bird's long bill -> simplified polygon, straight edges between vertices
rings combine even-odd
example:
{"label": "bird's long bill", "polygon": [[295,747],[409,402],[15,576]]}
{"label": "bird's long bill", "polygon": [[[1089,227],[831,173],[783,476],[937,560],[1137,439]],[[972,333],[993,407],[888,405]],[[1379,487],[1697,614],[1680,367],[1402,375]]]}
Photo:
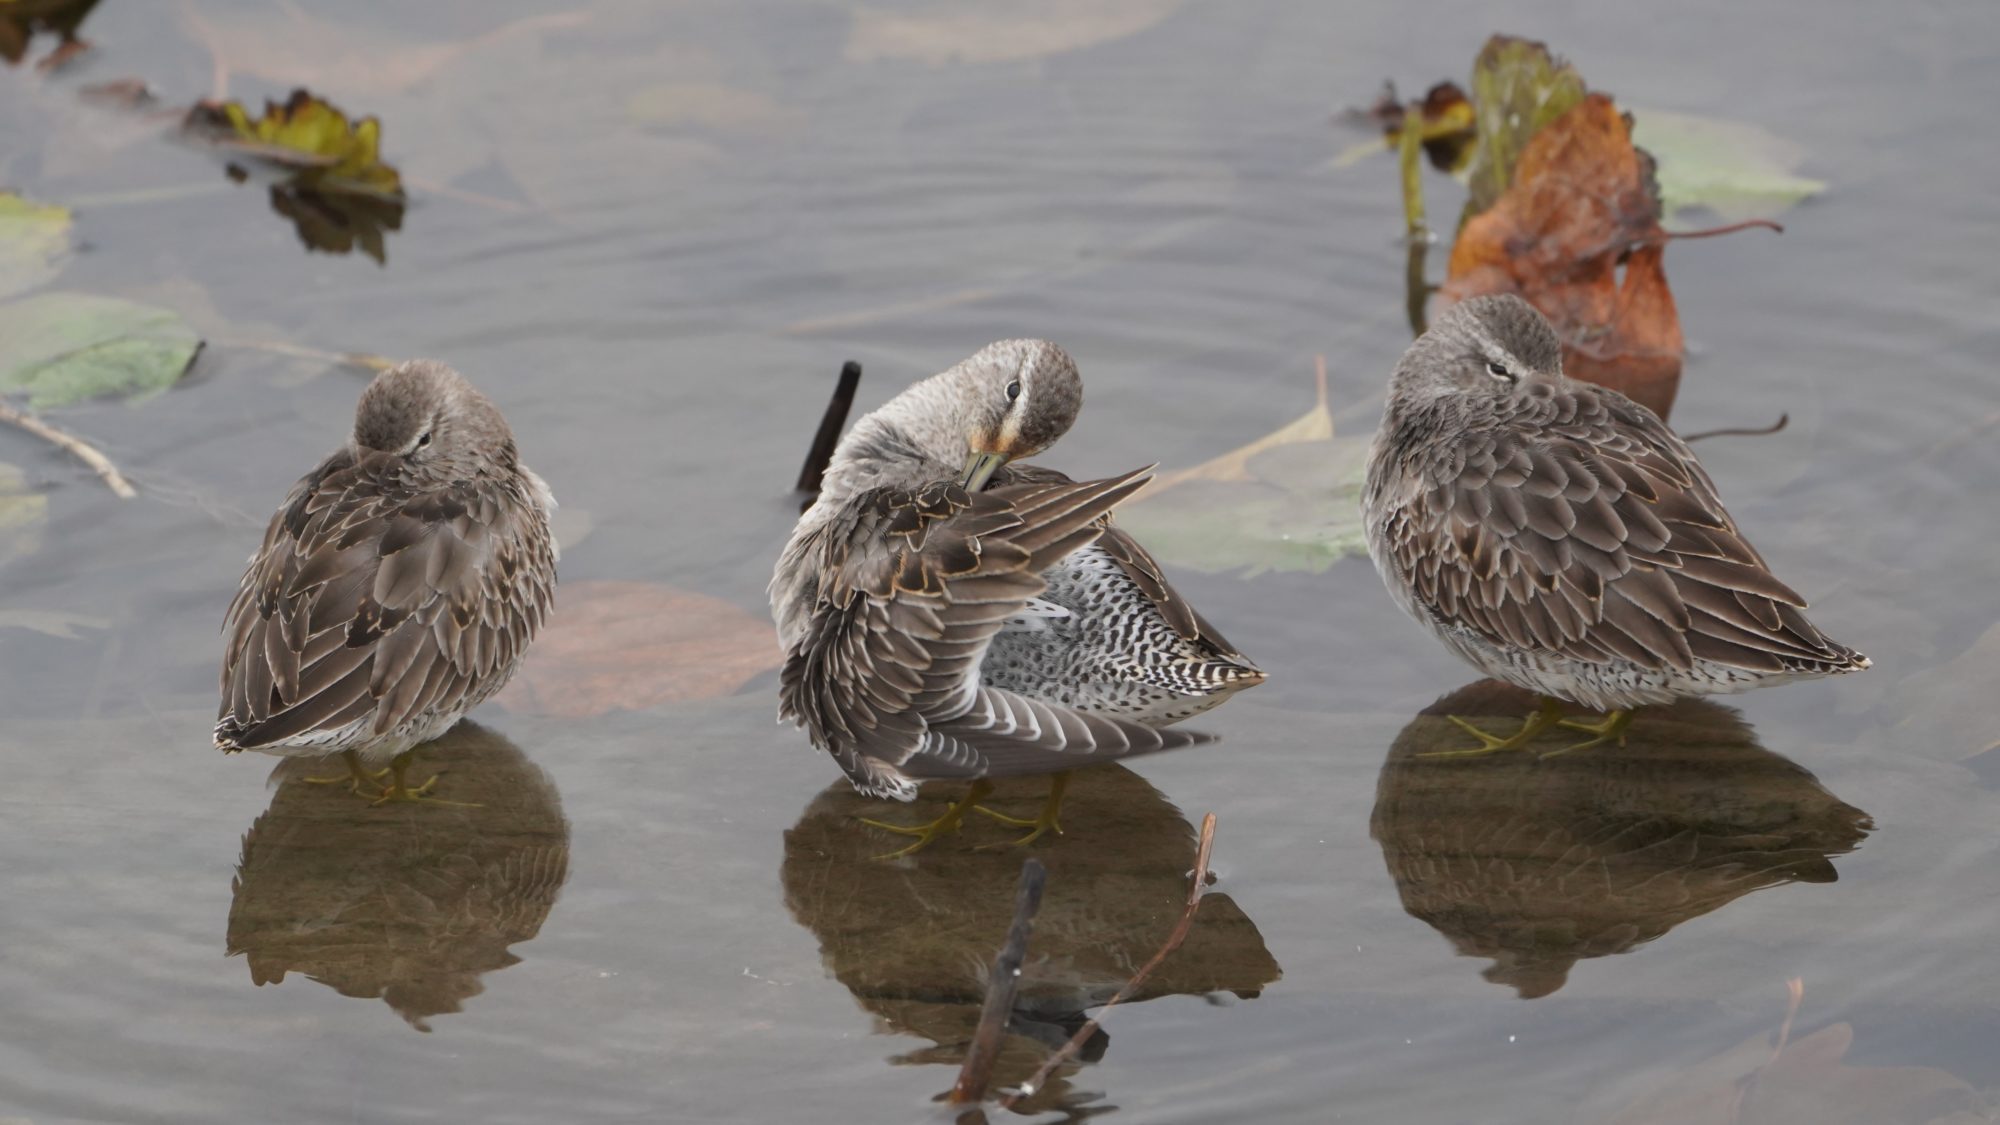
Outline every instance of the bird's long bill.
{"label": "bird's long bill", "polygon": [[977,491],[983,488],[996,470],[1007,461],[1007,457],[1001,453],[975,450],[967,459],[961,481],[962,486],[969,491]]}

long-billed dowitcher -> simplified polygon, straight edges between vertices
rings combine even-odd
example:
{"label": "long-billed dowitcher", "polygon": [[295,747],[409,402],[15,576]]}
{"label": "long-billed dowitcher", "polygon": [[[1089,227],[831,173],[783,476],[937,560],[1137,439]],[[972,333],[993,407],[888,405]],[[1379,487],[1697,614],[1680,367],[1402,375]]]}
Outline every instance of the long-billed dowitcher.
{"label": "long-billed dowitcher", "polygon": [[801,517],[770,583],[773,610],[786,658],[780,712],[806,728],[814,743],[830,752],[862,793],[908,801],[924,779],[964,777],[975,784],[940,820],[907,831],[918,839],[903,855],[954,829],[988,789],[981,779],[1007,774],[1057,773],[1048,805],[1032,825],[1023,843],[1055,829],[1064,773],[1080,765],[1193,744],[1206,736],[1158,728],[1210,707],[1264,677],[1171,589],[1144,548],[1108,524],[1110,510],[1150,480],[1150,469],[1081,484],[1052,471],[1007,463],[1043,451],[1071,427],[1082,402],[1081,378],[1066,352],[1042,340],[1008,340],[990,345],[958,365],[911,387],[854,425],[835,450],[816,503]]}
{"label": "long-billed dowitcher", "polygon": [[[1371,555],[1396,602],[1461,657],[1488,675],[1540,694],[1544,705],[1517,732],[1500,738],[1465,725],[1481,742],[1471,753],[1519,747],[1557,723],[1594,736],[1572,750],[1620,736],[1635,706],[1866,669],[1866,657],[1827,638],[1803,616],[1804,600],[1776,577],[1739,531],[1690,448],[1653,413],[1616,391],[1570,379],[1562,373],[1560,340],[1544,317],[1521,298],[1508,295],[1467,300],[1450,309],[1408,349],[1396,367],[1367,470],[1363,507]],[[1597,722],[1562,719],[1558,700],[1608,713]]]}
{"label": "long-billed dowitcher", "polygon": [[[510,429],[495,405],[447,365],[415,360],[379,374],[362,394],[350,439],[295,485],[253,555],[226,618],[216,745],[227,752],[249,749],[285,756],[342,754],[356,783],[390,774],[380,799],[415,799],[432,783],[411,789],[404,781],[410,749],[441,734],[508,681],[551,607],[557,552],[548,521],[554,500],[546,484],[520,461]],[[362,766],[386,760],[389,770],[368,774]]]}

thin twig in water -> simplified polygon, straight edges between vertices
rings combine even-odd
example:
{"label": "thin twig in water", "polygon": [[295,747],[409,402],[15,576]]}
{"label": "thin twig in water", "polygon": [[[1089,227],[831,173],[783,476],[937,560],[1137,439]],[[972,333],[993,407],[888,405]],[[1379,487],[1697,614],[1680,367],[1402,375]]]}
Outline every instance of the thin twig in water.
{"label": "thin twig in water", "polygon": [[136,499],[137,492],[108,457],[81,439],[53,426],[34,415],[20,410],[0,399],[0,422],[11,424],[45,440],[67,451],[93,469],[115,495],[123,499]]}
{"label": "thin twig in water", "polygon": [[981,1014],[958,1078],[946,1098],[947,1104],[965,1104],[983,1100],[999,1051],[1000,1040],[1011,1014],[1034,918],[1039,909],[1046,882],[1046,869],[1037,858],[1026,859],[1019,879],[1012,922],[992,968]]}
{"label": "thin twig in water", "polygon": [[1788,426],[1789,414],[1784,412],[1777,421],[1769,426],[1760,428],[1742,427],[1719,428],[1683,436],[1682,440],[1689,443],[1718,436],[1767,436],[1781,432]]}
{"label": "thin twig in water", "polygon": [[218,347],[260,350],[293,357],[323,362],[338,366],[347,366],[378,373],[396,366],[398,361],[385,357],[368,353],[337,353],[281,341],[239,339],[219,339],[214,342]]}
{"label": "thin twig in water", "polygon": [[836,386],[811,445],[795,487],[798,492],[816,496],[821,487],[824,472],[837,444],[854,399],[863,369],[858,362],[850,360],[844,363]]}
{"label": "thin twig in water", "polygon": [[1206,886],[1216,818],[1212,812],[1203,819],[1190,887],[1183,912],[1162,947],[1120,989],[1117,993],[1060,1048],[1049,1056],[1027,1082],[1017,1090],[998,1099],[1000,1107],[1009,1109],[1041,1088],[1058,1067],[1078,1052],[1100,1027],[1103,1016],[1137,990],[1157,967],[1165,961],[1184,941],[1190,929]]}

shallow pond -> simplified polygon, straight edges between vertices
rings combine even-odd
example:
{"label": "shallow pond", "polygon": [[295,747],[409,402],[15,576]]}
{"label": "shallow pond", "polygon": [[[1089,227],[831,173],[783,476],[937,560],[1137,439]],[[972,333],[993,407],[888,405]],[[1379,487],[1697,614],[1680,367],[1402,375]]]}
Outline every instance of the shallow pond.
{"label": "shallow pond", "polygon": [[[1313,356],[1325,354],[1338,434],[1364,436],[1406,332],[1395,176],[1386,157],[1340,167],[1339,107],[1462,73],[1491,30],[1544,37],[1624,102],[1753,122],[1802,146],[1829,191],[1786,214],[1787,231],[1672,246],[1667,262],[1691,348],[1674,422],[1686,431],[1791,420],[1784,432],[1700,446],[1735,515],[1828,631],[1874,658],[1869,674],[1649,714],[1622,751],[1440,765],[1441,711],[1506,712],[1464,668],[1397,613],[1365,560],[1254,577],[1175,570],[1178,585],[1273,677],[1204,721],[1224,742],[1081,778],[1063,839],[1041,848],[1052,888],[1000,1078],[1017,1082],[1155,949],[1176,915],[1201,813],[1217,813],[1216,883],[1187,946],[1029,1106],[1039,1120],[1677,1123],[1974,1122],[2000,1117],[2000,759],[1999,658],[1999,181],[2000,13],[1991,3],[1461,4],[1419,16],[1402,3],[1029,2],[1011,19],[982,3],[387,4],[108,0],[81,27],[96,50],[54,76],[0,69],[0,185],[77,209],[78,250],[55,284],[174,308],[209,340],[190,378],[138,407],[101,402],[55,415],[111,453],[143,491],[130,503],[20,432],[0,429],[0,453],[47,502],[46,523],[0,555],[0,1121],[908,1121],[940,1114],[1010,902],[1019,854],[974,851],[978,830],[904,865],[870,865],[882,843],[827,759],[773,720],[775,677],[753,655],[677,684],[560,683],[489,706],[434,754],[456,807],[380,810],[210,745],[219,620],[264,519],[292,481],[342,438],[365,373],[268,346],[447,358],[494,396],[565,505],[564,591],[610,597],[646,582],[657,614],[757,620],[770,563],[797,510],[787,490],[841,360],[864,362],[861,407],[999,337],[1045,335],[1079,357],[1091,401],[1051,461],[1078,475],[1200,462],[1270,432],[1313,404]],[[256,100],[302,85],[382,122],[414,201],[374,258],[306,251],[257,183],[230,184],[214,155],[160,140],[156,122],[84,103],[79,86],[136,75],[174,105],[214,91]],[[1457,198],[1432,176],[1436,215]]]}

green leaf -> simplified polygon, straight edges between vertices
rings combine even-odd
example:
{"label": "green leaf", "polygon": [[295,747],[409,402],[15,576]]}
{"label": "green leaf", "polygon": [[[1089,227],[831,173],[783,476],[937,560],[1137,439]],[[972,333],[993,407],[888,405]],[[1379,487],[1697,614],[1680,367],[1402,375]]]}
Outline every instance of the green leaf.
{"label": "green leaf", "polygon": [[1468,174],[1468,194],[1463,219],[1485,211],[1510,185],[1522,147],[1537,131],[1581,102],[1588,90],[1579,73],[1567,62],[1553,57],[1543,43],[1496,34],[1487,41],[1475,61],[1470,83],[1477,133]]}
{"label": "green leaf", "polygon": [[9,297],[41,285],[55,276],[70,246],[71,213],[64,207],[36,204],[14,193],[0,192],[0,298]]}
{"label": "green leaf", "polygon": [[1212,573],[1243,570],[1250,576],[1268,571],[1322,572],[1344,556],[1367,553],[1359,502],[1368,449],[1366,438],[1336,438],[1321,373],[1319,402],[1310,411],[1263,438],[1194,468],[1163,474],[1152,489],[1119,508],[1117,522],[1168,563]]}
{"label": "green leaf", "polygon": [[1653,155],[1663,210],[1670,226],[1680,211],[1700,208],[1728,222],[1770,217],[1824,190],[1826,183],[1794,174],[1805,158],[1804,149],[1755,125],[1657,110],[1633,110],[1633,143]]}
{"label": "green leaf", "polygon": [[120,299],[72,292],[58,291],[38,294],[0,306],[0,390],[26,390],[31,406],[37,409],[65,406],[101,396],[118,396],[140,401],[169,387],[185,373],[203,343],[197,333],[172,311]]}
{"label": "green leaf", "polygon": [[0,564],[33,553],[40,548],[48,507],[47,497],[31,490],[23,471],[12,465],[0,462]]}

